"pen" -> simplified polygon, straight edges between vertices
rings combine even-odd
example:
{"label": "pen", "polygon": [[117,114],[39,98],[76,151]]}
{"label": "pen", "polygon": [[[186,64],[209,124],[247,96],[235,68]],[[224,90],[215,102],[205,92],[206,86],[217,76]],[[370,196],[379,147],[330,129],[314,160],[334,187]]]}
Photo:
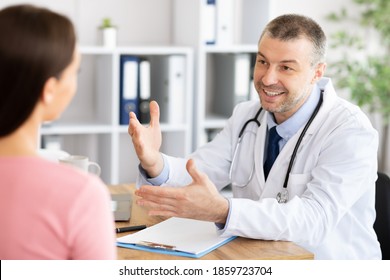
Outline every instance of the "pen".
{"label": "pen", "polygon": [[136,226],[133,226],[120,228],[116,228],[116,233],[119,233],[131,231],[141,230],[146,228],[146,225],[140,225]]}

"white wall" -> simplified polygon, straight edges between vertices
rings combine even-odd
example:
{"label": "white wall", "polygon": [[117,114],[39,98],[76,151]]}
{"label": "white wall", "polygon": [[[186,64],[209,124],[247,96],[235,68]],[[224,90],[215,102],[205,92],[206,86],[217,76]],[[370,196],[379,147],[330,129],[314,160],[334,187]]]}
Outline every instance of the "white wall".
{"label": "white wall", "polygon": [[[172,22],[171,10],[172,0],[58,0],[0,0],[0,8],[13,4],[22,3],[30,3],[47,7],[59,12],[63,13],[71,18],[76,27],[80,44],[85,45],[92,45],[99,44],[99,36],[98,27],[104,17],[110,17],[114,24],[118,26],[118,45],[134,45],[156,44],[165,45],[170,44],[172,35],[170,26]],[[336,30],[336,25],[327,21],[324,17],[332,11],[336,11],[343,6],[350,6],[349,4],[352,0],[270,0],[270,17],[274,17],[284,13],[297,13],[310,16],[323,26],[325,32],[328,36]],[[237,1],[246,1],[244,0],[234,0]]]}
{"label": "white wall", "polygon": [[99,43],[99,37],[98,28],[103,18],[110,17],[113,23],[118,26],[118,45],[134,45],[157,44],[162,45],[170,43],[171,36],[170,32],[171,18],[171,0],[72,0],[0,0],[0,8],[13,4],[22,3],[30,3],[46,7],[65,14],[74,22],[77,31],[80,44],[85,45],[95,45]]}

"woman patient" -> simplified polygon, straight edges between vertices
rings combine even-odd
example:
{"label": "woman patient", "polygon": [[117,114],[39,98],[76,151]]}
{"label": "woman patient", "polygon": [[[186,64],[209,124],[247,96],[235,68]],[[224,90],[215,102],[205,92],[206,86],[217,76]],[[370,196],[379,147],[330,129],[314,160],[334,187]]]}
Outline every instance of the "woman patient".
{"label": "woman patient", "polygon": [[116,259],[116,253],[113,215],[110,206],[110,198],[107,188],[98,177],[78,171],[73,168],[48,161],[39,157],[37,151],[40,125],[44,122],[57,119],[68,105],[76,92],[80,55],[77,49],[74,27],[68,18],[46,9],[28,5],[17,5],[0,10],[0,175],[0,259]]}

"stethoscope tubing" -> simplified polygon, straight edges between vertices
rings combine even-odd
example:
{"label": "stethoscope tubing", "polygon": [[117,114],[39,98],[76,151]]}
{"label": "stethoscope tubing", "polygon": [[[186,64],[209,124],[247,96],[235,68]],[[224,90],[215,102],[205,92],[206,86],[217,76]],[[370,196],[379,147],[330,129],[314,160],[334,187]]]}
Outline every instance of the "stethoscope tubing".
{"label": "stethoscope tubing", "polygon": [[254,122],[260,127],[261,124],[260,123],[258,120],[258,118],[263,109],[261,106],[260,109],[259,109],[254,117],[246,121],[242,128],[241,128],[240,132],[238,136],[238,143],[240,143],[242,138],[242,136],[246,128],[249,123]]}
{"label": "stethoscope tubing", "polygon": [[[320,98],[316,107],[301,133],[295,146],[291,157],[285,177],[283,185],[283,189],[287,191],[287,187],[289,179],[289,175],[292,169],[298,150],[305,135],[309,127],[315,118],[318,113],[321,106],[323,102],[323,90],[321,90]],[[239,148],[241,144],[243,134],[248,124],[252,122],[255,122],[259,128],[261,124],[258,119],[259,116],[263,110],[261,106],[254,117],[246,121],[239,133],[237,145],[235,149],[234,155],[232,161],[232,166],[236,158],[236,153]],[[233,176],[232,175],[232,170],[229,171],[229,177]],[[250,177],[249,183],[252,178],[252,173]]]}
{"label": "stethoscope tubing", "polygon": [[321,90],[320,99],[314,111],[309,120],[306,124],[298,139],[298,140],[294,148],[289,164],[285,177],[284,183],[283,186],[284,189],[287,189],[287,185],[289,180],[289,175],[293,166],[297,153],[299,147],[310,125],[316,116],[322,104],[323,100],[323,95]]}

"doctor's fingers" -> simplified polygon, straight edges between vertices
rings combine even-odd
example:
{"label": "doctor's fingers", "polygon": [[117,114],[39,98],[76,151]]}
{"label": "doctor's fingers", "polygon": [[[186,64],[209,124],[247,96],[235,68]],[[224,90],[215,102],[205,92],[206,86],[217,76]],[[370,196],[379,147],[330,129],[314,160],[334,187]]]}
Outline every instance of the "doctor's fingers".
{"label": "doctor's fingers", "polygon": [[176,208],[174,204],[173,206],[171,202],[165,203],[162,200],[158,201],[150,200],[148,199],[140,198],[136,200],[136,204],[149,209],[152,211],[166,211],[175,212],[175,211]]}
{"label": "doctor's fingers", "polygon": [[159,216],[172,217],[193,218],[197,218],[196,212],[197,213],[196,209],[185,203],[181,203],[177,201],[173,201],[173,203],[163,204],[157,203],[150,201],[142,200],[144,201],[140,202],[143,206],[149,209],[148,214],[151,216]]}
{"label": "doctor's fingers", "polygon": [[164,205],[168,207],[170,206],[177,208],[183,207],[181,205],[187,201],[185,192],[183,188],[159,187],[144,185],[134,193],[142,198],[137,201],[140,205],[147,206]]}
{"label": "doctor's fingers", "polygon": [[148,207],[156,205],[173,205],[171,206],[177,205],[178,200],[174,198],[164,197],[152,194],[145,194],[141,195],[138,195],[141,197],[137,199],[137,204],[144,206],[148,206]]}
{"label": "doctor's fingers", "polygon": [[179,204],[175,200],[171,199],[160,199],[162,198],[157,199],[157,201],[141,198],[136,201],[137,204],[141,206],[149,209],[148,214],[154,216],[171,216],[169,217],[176,216],[180,216],[181,208]]}
{"label": "doctor's fingers", "polygon": [[139,134],[139,129],[143,127],[142,126],[138,120],[134,112],[130,112],[129,115],[129,121],[128,132],[131,137],[132,137]]}
{"label": "doctor's fingers", "polygon": [[210,195],[214,196],[219,195],[218,191],[216,187],[212,181],[209,178],[206,173],[200,171],[196,168],[194,160],[191,159],[187,161],[187,163],[186,168],[193,180],[193,182],[188,186],[190,187],[194,190],[200,195],[202,193],[205,195]]}
{"label": "doctor's fingers", "polygon": [[207,175],[197,169],[195,163],[193,159],[189,159],[187,162],[186,167],[187,170],[190,175],[195,183],[200,184],[208,184],[210,181]]}
{"label": "doctor's fingers", "polygon": [[135,191],[135,194],[139,196],[147,199],[155,197],[158,198],[168,198],[177,199],[183,196],[183,189],[181,188],[165,187],[160,187],[148,185],[144,185],[139,188],[139,189]]}
{"label": "doctor's fingers", "polygon": [[141,161],[145,155],[147,156],[150,151],[154,151],[154,146],[156,146],[153,142],[153,141],[149,135],[147,129],[149,128],[146,128],[141,124],[137,120],[133,128],[133,124],[131,122],[131,131],[129,128],[129,133],[132,139],[132,142],[136,152]]}
{"label": "doctor's fingers", "polygon": [[149,105],[150,109],[150,127],[159,126],[159,121],[160,115],[159,106],[157,102],[155,101],[151,101]]}

